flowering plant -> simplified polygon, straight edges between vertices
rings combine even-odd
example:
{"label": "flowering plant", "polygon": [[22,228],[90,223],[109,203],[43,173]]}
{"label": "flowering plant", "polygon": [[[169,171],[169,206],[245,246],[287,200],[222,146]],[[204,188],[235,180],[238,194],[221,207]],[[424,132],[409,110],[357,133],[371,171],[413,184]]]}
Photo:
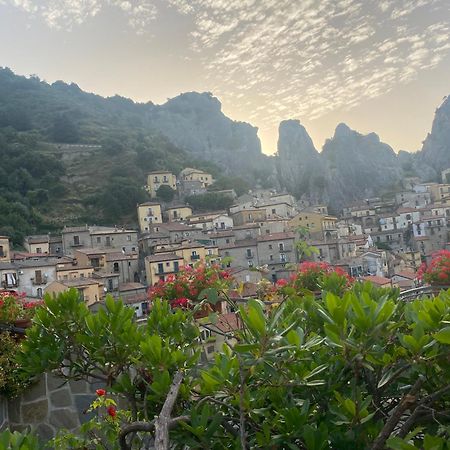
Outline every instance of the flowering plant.
{"label": "flowering plant", "polygon": [[424,262],[420,267],[417,273],[417,278],[422,281],[429,284],[442,285],[446,285],[450,284],[450,251],[446,250],[440,250],[432,255],[432,259],[429,265]]}
{"label": "flowering plant", "polygon": [[208,289],[224,290],[229,288],[232,282],[232,278],[229,272],[221,269],[219,265],[206,266],[205,264],[199,264],[194,267],[186,266],[176,275],[169,275],[165,281],[161,280],[156,284],[148,289],[148,294],[151,301],[157,298],[169,301],[172,307],[176,307],[187,308],[197,301],[201,293]]}
{"label": "flowering plant", "polygon": [[0,293],[0,322],[12,323],[20,316],[23,310],[23,306],[18,297],[17,293],[10,291],[4,291]]}
{"label": "flowering plant", "polygon": [[37,307],[41,306],[44,302],[38,301],[33,302],[24,300],[25,294],[19,294],[13,291],[2,291],[0,294],[0,322],[12,323],[17,320],[22,319],[29,319],[33,318]]}
{"label": "flowering plant", "polygon": [[299,265],[297,272],[291,276],[289,283],[285,283],[291,286],[298,290],[307,290],[311,291],[326,290],[337,294],[341,294],[355,282],[345,271],[338,267],[335,267],[325,262],[304,262]]}

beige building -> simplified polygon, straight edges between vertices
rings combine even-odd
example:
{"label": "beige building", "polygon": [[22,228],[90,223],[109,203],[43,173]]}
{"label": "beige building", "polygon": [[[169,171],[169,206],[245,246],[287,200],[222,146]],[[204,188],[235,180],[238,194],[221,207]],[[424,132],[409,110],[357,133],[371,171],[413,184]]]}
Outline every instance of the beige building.
{"label": "beige building", "polygon": [[160,203],[151,202],[147,202],[137,205],[137,211],[140,230],[142,232],[150,231],[149,230],[152,224],[158,224],[162,223],[162,212]]}
{"label": "beige building", "polygon": [[170,222],[174,222],[186,220],[186,218],[187,218],[192,215],[192,208],[186,205],[179,205],[181,206],[176,206],[167,208],[166,211],[167,220]]}
{"label": "beige building", "polygon": [[148,286],[152,286],[160,280],[166,281],[168,275],[174,275],[179,272],[180,268],[184,266],[184,261],[182,257],[172,252],[168,253],[160,253],[145,257],[145,269]]}
{"label": "beige building", "polygon": [[50,246],[49,235],[35,235],[33,236],[27,236],[24,241],[24,246],[26,250],[30,253],[43,254],[50,254]]}
{"label": "beige building", "polygon": [[299,213],[289,221],[289,226],[293,231],[301,227],[308,229],[311,236],[320,236],[324,238],[329,238],[337,235],[337,218],[333,216],[325,215],[312,212],[305,212],[307,211]]}
{"label": "beige building", "polygon": [[244,209],[240,211],[237,211],[231,215],[234,225],[237,226],[243,225],[249,223],[254,223],[263,222],[267,219],[267,214],[265,209],[250,208],[248,209]]}
{"label": "beige building", "polygon": [[95,274],[118,274],[119,283],[139,282],[138,252],[125,253],[112,249],[107,250],[97,249],[80,249],[75,251],[75,257],[78,263],[82,267],[92,266]]}
{"label": "beige building", "polygon": [[147,190],[152,198],[155,198],[157,195],[157,190],[163,185],[168,186],[174,190],[177,190],[177,181],[175,175],[168,171],[155,171],[149,173],[147,179]]}
{"label": "beige building", "polygon": [[90,306],[102,300],[104,296],[103,284],[98,280],[87,278],[80,278],[78,279],[64,280],[54,281],[45,288],[45,293],[57,295],[62,292],[67,291],[72,288],[77,290],[81,299],[83,299],[87,306]]}
{"label": "beige building", "polygon": [[204,188],[210,185],[214,182],[212,175],[208,173],[198,169],[192,168],[185,168],[180,172],[180,177],[182,181],[196,181],[201,183]]}
{"label": "beige building", "polygon": [[9,238],[6,236],[0,236],[0,262],[10,262],[10,251]]}

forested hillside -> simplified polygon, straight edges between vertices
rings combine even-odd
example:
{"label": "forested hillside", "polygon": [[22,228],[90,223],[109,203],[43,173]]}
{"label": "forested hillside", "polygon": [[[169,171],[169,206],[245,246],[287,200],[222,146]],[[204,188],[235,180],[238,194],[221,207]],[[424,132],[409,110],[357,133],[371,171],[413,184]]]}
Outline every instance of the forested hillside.
{"label": "forested hillside", "polygon": [[232,187],[232,181],[220,176],[223,171],[214,163],[180,149],[149,125],[149,115],[154,105],[136,104],[130,100],[118,97],[107,99],[81,91],[76,85],[59,82],[50,85],[37,79],[18,76],[8,69],[0,69],[0,234],[9,234],[18,245],[26,234],[56,230],[67,224],[87,223],[106,224],[134,224],[135,204],[149,198],[143,188],[148,171],[160,169],[172,170],[177,173],[188,165],[208,170],[221,180],[223,188]]}

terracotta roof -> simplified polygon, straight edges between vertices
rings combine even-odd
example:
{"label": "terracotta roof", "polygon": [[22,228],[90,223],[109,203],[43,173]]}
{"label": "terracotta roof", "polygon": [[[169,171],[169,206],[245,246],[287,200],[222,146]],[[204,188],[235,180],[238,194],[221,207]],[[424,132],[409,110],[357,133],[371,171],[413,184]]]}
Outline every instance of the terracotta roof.
{"label": "terracotta roof", "polygon": [[258,244],[257,243],[256,239],[245,239],[243,240],[237,240],[233,243],[227,244],[224,245],[219,247],[219,249],[228,249],[246,247],[256,246]]}
{"label": "terracotta roof", "polygon": [[387,284],[391,285],[391,280],[387,278],[379,276],[365,276],[361,278],[365,281],[368,281],[379,286],[383,286]]}
{"label": "terracotta roof", "polygon": [[413,280],[416,276],[417,275],[413,272],[405,271],[398,271],[400,272],[395,272],[395,274],[394,275],[409,279],[409,280]]}
{"label": "terracotta roof", "polygon": [[215,323],[215,327],[216,327],[221,331],[225,333],[230,332],[237,330],[241,328],[241,324],[238,317],[236,313],[229,313],[227,314],[223,314],[219,316],[217,322]]}
{"label": "terracotta roof", "polygon": [[168,261],[175,260],[182,260],[184,259],[180,256],[179,256],[174,253],[159,253],[154,255],[148,256],[146,257],[147,261],[152,262]]}
{"label": "terracotta roof", "polygon": [[295,233],[291,232],[281,232],[277,233],[269,234],[259,236],[257,237],[257,241],[271,241],[289,239],[295,239]]}

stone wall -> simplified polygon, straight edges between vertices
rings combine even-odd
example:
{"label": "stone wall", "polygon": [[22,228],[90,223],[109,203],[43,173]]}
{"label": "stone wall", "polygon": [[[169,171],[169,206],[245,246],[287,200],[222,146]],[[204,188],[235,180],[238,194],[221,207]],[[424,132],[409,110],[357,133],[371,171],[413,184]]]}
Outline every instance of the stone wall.
{"label": "stone wall", "polygon": [[20,397],[13,399],[0,398],[0,430],[8,427],[13,431],[21,431],[30,426],[35,429],[44,442],[54,437],[58,430],[63,429],[74,431],[84,422],[92,417],[86,411],[95,397],[95,389],[103,386],[88,383],[84,381],[71,381],[64,384],[63,380],[50,374],[43,374],[38,381],[25,391]]}

